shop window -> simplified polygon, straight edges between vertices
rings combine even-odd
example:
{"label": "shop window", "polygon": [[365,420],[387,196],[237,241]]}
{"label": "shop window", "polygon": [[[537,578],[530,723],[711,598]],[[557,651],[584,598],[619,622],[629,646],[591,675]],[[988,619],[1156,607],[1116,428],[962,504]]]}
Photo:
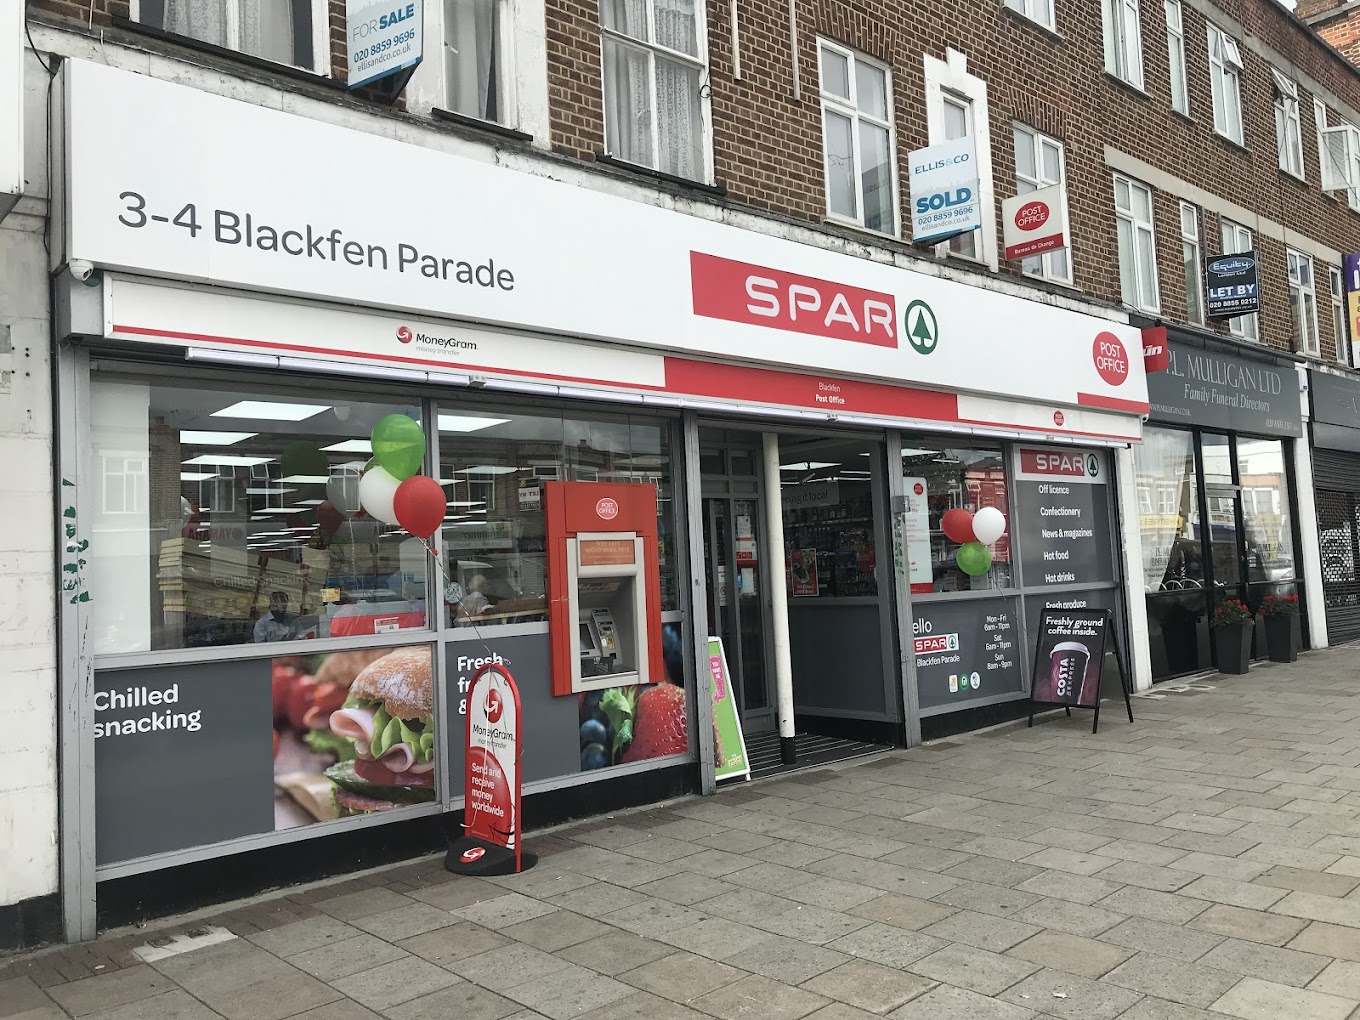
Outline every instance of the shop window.
{"label": "shop window", "polygon": [[325,74],[329,70],[326,52],[317,53],[313,43],[314,25],[328,25],[328,10],[320,0],[132,0],[132,18],[147,26],[265,59]]}
{"label": "shop window", "polygon": [[[985,506],[998,508],[1010,519],[1009,492],[1004,459],[1000,446],[959,447],[903,437],[902,468],[911,502],[924,501],[926,528],[918,530],[917,548],[907,550],[910,558],[918,564],[918,573],[913,576],[912,588],[919,593],[1001,589],[1013,587],[1009,532],[990,547],[991,567],[984,575],[970,576],[958,568],[956,557],[961,546],[945,535],[942,522],[947,511],[958,508],[975,512]],[[928,581],[924,564],[929,563]],[[923,492],[915,493],[918,484]]]}
{"label": "shop window", "polygon": [[[1220,220],[1222,255],[1247,253],[1253,250],[1253,232],[1249,229],[1224,218]],[[1259,341],[1259,321],[1257,313],[1235,317],[1228,320],[1229,330],[1232,335],[1246,340]]]}
{"label": "shop window", "polygon": [[1005,0],[1006,6],[1024,16],[1049,29],[1055,29],[1054,9],[1053,0]]}
{"label": "shop window", "polygon": [[[1016,158],[1017,194],[1025,194],[1042,188],[1065,184],[1065,155],[1063,143],[1028,127],[1016,124],[1013,132]],[[1057,282],[1070,283],[1072,279],[1072,269],[1068,249],[1063,249],[1022,259],[1022,270],[1025,274]]]}
{"label": "shop window", "polygon": [[1328,271],[1331,313],[1337,363],[1348,366],[1350,362],[1349,350],[1350,344],[1347,327],[1346,300],[1342,270],[1334,266],[1329,266]]}
{"label": "shop window", "polygon": [[1278,70],[1271,68],[1276,90],[1274,109],[1279,168],[1302,179],[1304,175],[1304,169],[1299,100],[1297,84]]}
{"label": "shop window", "polygon": [[1187,322],[1203,325],[1204,315],[1202,280],[1202,253],[1200,239],[1199,208],[1187,202],[1180,202],[1180,215],[1182,250],[1182,261],[1184,278]]}
{"label": "shop window", "polygon": [[1152,193],[1148,186],[1117,173],[1114,177],[1114,185],[1122,297],[1126,304],[1149,311],[1159,311],[1159,304]]}
{"label": "shop window", "polygon": [[1276,583],[1297,580],[1284,445],[1282,441],[1237,437],[1237,463],[1239,480],[1243,490],[1242,511],[1249,583]]}
{"label": "shop window", "polygon": [[512,62],[507,51],[508,28],[511,9],[507,0],[444,0],[446,105],[449,110],[488,121],[507,124],[512,114],[510,91]]}
{"label": "shop window", "polygon": [[[121,465],[104,479],[105,501],[89,525],[94,652],[103,654],[358,635],[426,626],[426,554],[418,540],[359,512],[357,474],[369,458],[368,438],[375,422],[388,413],[421,414],[419,406],[358,401],[306,391],[245,392],[100,375],[93,384],[91,436],[96,463]],[[139,459],[145,466],[138,486],[128,467]],[[122,479],[117,500],[109,502],[114,477]],[[138,448],[147,452],[138,459],[126,451]]]}
{"label": "shop window", "polygon": [[1107,72],[1137,88],[1143,88],[1143,70],[1141,45],[1139,0],[1102,0],[1105,58],[1105,68]]}
{"label": "shop window", "polygon": [[847,220],[875,231],[893,235],[897,234],[896,156],[890,71],[887,67],[859,53],[823,39],[819,43],[819,72],[824,141],[824,162],[828,213],[832,218]]}
{"label": "shop window", "polygon": [[481,627],[546,621],[548,591],[544,484],[554,480],[628,482],[657,485],[663,611],[678,608],[668,424],[657,420],[622,417],[583,418],[553,414],[527,414],[444,406],[438,415],[440,462],[439,479],[450,502],[443,530],[444,599],[452,625]]}
{"label": "shop window", "polygon": [[1204,569],[1199,549],[1198,523],[1199,519],[1198,486],[1192,432],[1145,428],[1144,443],[1134,448],[1136,485],[1157,494],[1155,507],[1150,500],[1141,505],[1139,523],[1145,583],[1149,592],[1168,591],[1203,587]]}
{"label": "shop window", "polygon": [[1211,22],[1207,26],[1215,131],[1240,145],[1244,142],[1240,79],[1244,64],[1238,42]]}
{"label": "shop window", "polygon": [[698,180],[708,180],[703,83],[707,71],[702,6],[693,0],[604,0],[600,7],[603,42],[603,79],[607,154],[613,157],[677,176]]}
{"label": "shop window", "polygon": [[1182,4],[1180,0],[1165,0],[1165,7],[1172,107],[1177,112],[1188,115],[1189,111]]}
{"label": "shop window", "polygon": [[1289,299],[1295,349],[1305,354],[1319,357],[1320,349],[1316,302],[1316,291],[1312,257],[1288,248],[1287,255],[1289,290]]}
{"label": "shop window", "polygon": [[781,484],[789,593],[795,599],[815,597],[876,597],[879,593],[877,575],[874,488],[872,478],[871,452],[864,451],[867,444],[814,440],[805,442],[781,441]]}

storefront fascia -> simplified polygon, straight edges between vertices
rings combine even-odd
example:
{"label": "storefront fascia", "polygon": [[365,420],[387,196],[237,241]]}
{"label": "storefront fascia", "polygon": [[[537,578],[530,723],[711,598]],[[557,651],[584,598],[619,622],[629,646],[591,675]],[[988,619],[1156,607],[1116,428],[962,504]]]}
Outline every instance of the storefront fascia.
{"label": "storefront fascia", "polygon": [[[95,274],[78,284],[63,274],[56,309],[65,343],[59,367],[60,477],[88,478],[91,341],[100,359],[154,355],[170,381],[214,368],[270,386],[373,388],[421,406],[502,395],[508,407],[591,401],[684,424],[672,448],[684,565],[680,591],[694,590],[698,415],[873,429],[900,453],[900,431],[1118,449],[1138,440],[1147,406],[1139,332],[1120,322],[767,236],[269,110],[101,66],[71,60],[62,71],[67,143],[64,262],[90,262]],[[89,644],[90,602],[76,598],[62,604],[64,713],[78,723],[63,736],[64,886],[71,937],[92,932],[97,873],[93,843],[95,808],[93,709],[86,681],[96,666]],[[136,859],[107,873],[129,874],[323,833],[294,829]],[[700,643],[692,641],[684,668],[694,679],[697,733],[705,734],[709,691]],[[450,733],[440,732],[441,794],[427,812],[458,810],[458,776],[448,775]],[[312,166],[319,151],[351,172],[333,179],[281,178],[274,166]],[[902,684],[909,736],[920,733],[914,660],[904,654]],[[365,203],[353,202],[351,180],[386,180],[401,165],[403,183]],[[691,635],[708,631],[702,598],[684,597],[679,606]],[[911,634],[910,585],[900,571],[896,580],[899,633]],[[90,521],[90,487],[74,485],[75,520]],[[383,821],[369,815],[334,821],[323,832]],[[698,738],[703,788],[712,789],[712,767]],[[62,548],[78,550],[84,534],[72,535],[59,521]],[[906,495],[899,472],[888,473],[894,506]],[[152,124],[202,125],[173,137]],[[400,643],[391,636],[334,645]],[[410,635],[435,645],[436,627]],[[267,163],[241,154],[270,151]]]}

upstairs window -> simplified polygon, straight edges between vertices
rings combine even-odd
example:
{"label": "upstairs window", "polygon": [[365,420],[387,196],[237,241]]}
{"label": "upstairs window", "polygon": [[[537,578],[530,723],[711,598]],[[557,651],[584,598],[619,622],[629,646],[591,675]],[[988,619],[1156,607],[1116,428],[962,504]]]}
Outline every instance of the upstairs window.
{"label": "upstairs window", "polygon": [[1105,66],[1107,72],[1142,90],[1144,84],[1141,45],[1139,0],[1102,0],[1102,8],[1104,28]]}
{"label": "upstairs window", "polygon": [[[1063,143],[1027,127],[1016,125],[1014,131],[1017,177],[1017,194],[1025,194],[1054,185],[1062,185],[1065,181],[1065,157]],[[1064,283],[1071,283],[1072,272],[1068,249],[1060,249],[1022,259],[1022,271],[1027,275]]]}
{"label": "upstairs window", "polygon": [[[966,97],[946,91],[943,95],[943,113],[944,141],[952,141],[969,137],[975,135],[976,129],[972,101]],[[977,231],[956,235],[947,242],[949,253],[971,259],[979,259]]]}
{"label": "upstairs window", "polygon": [[1274,106],[1278,160],[1279,168],[1302,179],[1304,171],[1298,89],[1294,81],[1272,68],[1276,92],[1275,108]]}
{"label": "upstairs window", "polygon": [[1317,130],[1322,189],[1327,192],[1344,192],[1347,202],[1353,210],[1360,211],[1360,132],[1347,123],[1329,126],[1327,107],[1315,98],[1314,105]]}
{"label": "upstairs window", "polygon": [[1336,350],[1336,362],[1344,366],[1349,364],[1349,340],[1347,328],[1346,297],[1344,287],[1342,269],[1330,265],[1328,269],[1332,319]]}
{"label": "upstairs window", "polygon": [[1114,185],[1122,298],[1125,304],[1148,311],[1159,311],[1159,302],[1152,192],[1146,185],[1118,173],[1114,178]]}
{"label": "upstairs window", "polygon": [[1173,110],[1188,115],[1189,109],[1184,35],[1181,0],[1165,0],[1165,6],[1171,94],[1171,103]]}
{"label": "upstairs window", "polygon": [[600,7],[603,39],[604,100],[607,154],[613,157],[680,177],[704,181],[708,177],[707,152],[701,93],[706,68],[701,27],[702,9],[695,0],[603,0]]}
{"label": "upstairs window", "polygon": [[1185,285],[1186,317],[1188,322],[1202,325],[1204,321],[1202,278],[1202,252],[1200,238],[1199,210],[1196,206],[1186,202],[1180,202],[1180,215],[1182,250],[1182,261]]}
{"label": "upstairs window", "polygon": [[317,53],[313,43],[314,25],[328,26],[328,11],[323,0],[132,0],[131,18],[147,26],[253,56],[319,73],[329,71],[326,52]]}
{"label": "upstairs window", "polygon": [[1053,0],[1005,0],[1005,5],[1020,14],[1051,30],[1055,29],[1054,8]]}
{"label": "upstairs window", "polygon": [[[1222,255],[1242,254],[1253,250],[1253,233],[1250,229],[1226,219],[1220,220],[1221,232]],[[1239,316],[1228,320],[1230,334],[1246,340],[1259,341],[1259,325],[1257,312],[1249,315]],[[1260,269],[1258,260],[1258,279]]]}
{"label": "upstairs window", "polygon": [[1320,346],[1317,317],[1316,292],[1312,257],[1287,248],[1289,299],[1295,348],[1299,352],[1317,357],[1320,353]]}
{"label": "upstairs window", "polygon": [[1240,86],[1240,76],[1244,66],[1240,48],[1236,40],[1226,34],[1211,22],[1207,25],[1215,131],[1240,145],[1244,141]]}
{"label": "upstairs window", "polygon": [[512,105],[509,89],[512,77],[506,73],[511,65],[503,43],[508,37],[509,4],[504,0],[445,0],[445,60],[446,106],[449,110],[487,121],[508,124]]}
{"label": "upstairs window", "polygon": [[896,166],[890,72],[883,64],[823,39],[819,44],[820,89],[824,139],[824,160],[828,214],[833,218],[849,220],[868,229],[891,235],[897,234]]}

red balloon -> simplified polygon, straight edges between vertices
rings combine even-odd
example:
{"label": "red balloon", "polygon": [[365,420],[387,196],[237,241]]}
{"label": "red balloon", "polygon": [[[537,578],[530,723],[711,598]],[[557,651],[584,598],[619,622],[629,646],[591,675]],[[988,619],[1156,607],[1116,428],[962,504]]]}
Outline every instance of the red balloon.
{"label": "red balloon", "polygon": [[978,541],[973,532],[973,513],[961,508],[954,508],[945,513],[941,522],[941,527],[946,537],[952,541],[961,544],[965,544]]}
{"label": "red balloon", "polygon": [[322,531],[333,535],[338,533],[345,523],[347,519],[343,513],[335,507],[333,503],[327,500],[318,505],[315,512],[316,520]]}
{"label": "red balloon", "polygon": [[441,525],[446,514],[447,502],[443,490],[435,480],[427,476],[415,475],[400,483],[392,503],[398,523],[409,533],[423,539],[429,539]]}

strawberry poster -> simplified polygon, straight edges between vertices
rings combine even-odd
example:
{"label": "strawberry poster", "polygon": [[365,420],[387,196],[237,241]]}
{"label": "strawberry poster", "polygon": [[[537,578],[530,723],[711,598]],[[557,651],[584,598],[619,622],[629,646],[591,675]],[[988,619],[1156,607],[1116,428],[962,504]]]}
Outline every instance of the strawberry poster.
{"label": "strawberry poster", "polygon": [[718,780],[742,777],[749,778],[750,770],[739,714],[730,681],[722,640],[718,637],[710,637],[708,641],[708,660],[713,702],[715,775]]}

